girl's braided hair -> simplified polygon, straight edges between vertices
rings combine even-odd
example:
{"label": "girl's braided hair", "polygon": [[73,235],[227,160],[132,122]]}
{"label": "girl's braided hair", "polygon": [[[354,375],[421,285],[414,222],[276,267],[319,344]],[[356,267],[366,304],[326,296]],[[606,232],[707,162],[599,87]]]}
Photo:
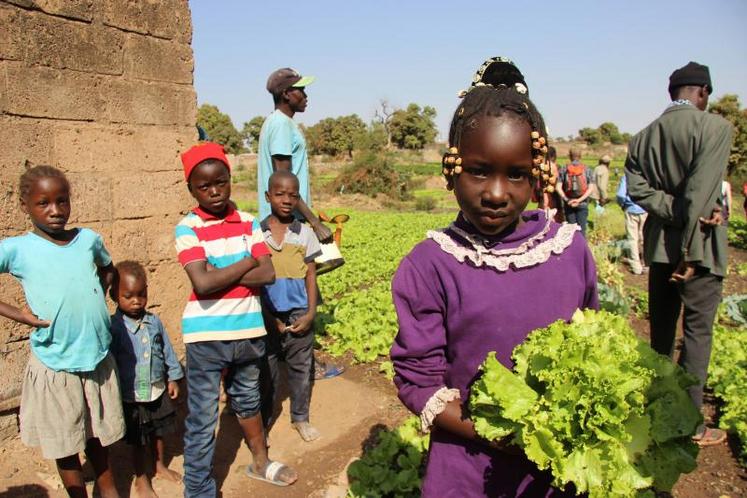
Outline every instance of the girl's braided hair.
{"label": "girl's braided hair", "polygon": [[[453,116],[449,133],[449,149],[443,159],[443,173],[447,180],[447,188],[453,187],[453,175],[461,173],[461,159],[458,154],[464,130],[476,129],[481,118],[486,116],[495,117],[510,115],[522,119],[529,124],[531,131],[531,140],[533,163],[532,174],[540,180],[545,189],[554,185],[554,180],[550,176],[550,168],[545,161],[548,140],[544,119],[528,95],[528,91],[523,81],[523,77],[516,67],[507,59],[491,58],[479,69],[469,90],[462,92],[463,101],[457,108]],[[496,71],[489,71],[496,64],[509,64],[511,70],[502,72],[505,83],[498,80]]]}
{"label": "girl's braided hair", "polygon": [[24,200],[29,194],[35,182],[42,178],[61,178],[67,185],[68,190],[70,190],[70,184],[64,173],[58,169],[47,165],[39,165],[27,169],[21,176],[19,182],[19,192],[21,200]]}

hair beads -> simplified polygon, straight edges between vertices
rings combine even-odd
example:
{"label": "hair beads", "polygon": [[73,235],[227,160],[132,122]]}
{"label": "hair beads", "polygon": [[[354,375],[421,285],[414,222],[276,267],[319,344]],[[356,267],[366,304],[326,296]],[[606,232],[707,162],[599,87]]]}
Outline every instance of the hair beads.
{"label": "hair beads", "polygon": [[454,176],[462,173],[462,162],[458,150],[464,130],[474,129],[480,117],[484,116],[499,117],[509,113],[527,122],[530,126],[530,143],[532,155],[532,176],[538,180],[544,191],[550,193],[554,191],[554,185],[557,179],[551,175],[550,167],[546,160],[548,141],[543,118],[529,98],[526,92],[522,93],[513,85],[501,85],[477,84],[464,94],[464,99],[456,111],[452,120],[449,136],[450,147],[442,158],[442,172],[447,181],[447,189],[452,190]]}

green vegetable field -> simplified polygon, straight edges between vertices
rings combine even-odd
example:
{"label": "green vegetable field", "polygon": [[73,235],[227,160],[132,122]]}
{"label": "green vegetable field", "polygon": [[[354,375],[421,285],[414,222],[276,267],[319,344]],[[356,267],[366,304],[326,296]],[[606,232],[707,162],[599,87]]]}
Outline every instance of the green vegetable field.
{"label": "green vegetable field", "polygon": [[[538,373],[512,373],[486,359],[485,374],[502,386],[517,384],[505,406],[508,419],[496,419],[484,414],[501,405],[501,398],[490,400],[490,383],[478,383],[471,402],[478,423],[488,436],[512,435],[541,468],[552,468],[558,487],[572,483],[591,497],[644,496],[648,493],[670,491],[680,476],[695,469],[698,450],[689,440],[701,416],[690,407],[685,390],[691,378],[647,348],[647,339],[637,339],[629,323],[637,320],[636,333],[647,332],[648,296],[644,285],[631,285],[621,261],[625,251],[622,228],[622,214],[617,206],[609,205],[603,214],[592,215],[589,240],[597,265],[601,308],[608,313],[586,318],[588,323],[571,326],[557,324],[550,327],[550,335],[535,342],[551,340],[552,334],[575,334],[579,331],[603,332],[604,341],[585,343],[579,338],[579,348],[588,348],[587,360],[591,370],[583,373],[574,354],[556,359],[559,373],[575,361],[574,372],[593,382],[593,364],[606,364],[605,376],[620,375],[620,379],[609,378],[585,399],[589,410],[583,432],[573,418],[567,420],[568,428],[558,433],[553,454],[547,455],[548,431],[526,414],[534,410],[541,421],[544,411],[570,414],[557,397],[550,405],[520,378],[535,378]],[[453,220],[453,211],[444,213],[365,211],[352,211],[342,233],[342,249],[347,264],[318,280],[324,300],[317,318],[320,346],[324,351],[355,363],[370,364],[389,378],[394,374],[387,355],[398,327],[390,293],[390,281],[402,257],[424,238],[427,230],[446,226]],[[747,360],[747,295],[725,299],[715,334],[710,384],[719,410],[718,424],[733,435],[739,458],[747,458]],[[400,426],[379,433],[378,439],[348,471],[350,497],[401,497],[418,496],[428,438],[418,432],[418,419],[410,418]],[[730,233],[732,244],[744,243],[745,224],[738,219]],[[532,340],[514,353],[522,357],[531,357]],[[629,356],[605,357],[604,352],[613,345],[616,352],[627,350]],[[577,399],[569,399],[578,418]],[[517,403],[523,391],[526,403]],[[597,461],[591,473],[585,468]],[[636,382],[623,382],[624,378],[636,378]]]}

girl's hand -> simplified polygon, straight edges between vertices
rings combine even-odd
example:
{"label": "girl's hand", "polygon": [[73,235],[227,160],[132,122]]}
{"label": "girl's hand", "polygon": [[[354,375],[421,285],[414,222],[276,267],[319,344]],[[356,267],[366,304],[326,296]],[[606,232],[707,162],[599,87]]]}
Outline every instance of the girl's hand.
{"label": "girl's hand", "polygon": [[309,330],[313,323],[315,317],[314,313],[309,312],[301,316],[296,322],[295,322],[289,327],[288,331],[295,334],[300,334],[305,332]]}
{"label": "girl's hand", "polygon": [[167,388],[169,397],[173,400],[177,398],[179,394],[179,386],[177,382],[175,381],[169,381],[168,384]]}
{"label": "girl's hand", "polygon": [[489,441],[485,439],[485,441],[489,447],[510,455],[520,455],[524,453],[521,448],[512,443],[513,437],[514,436],[510,435],[502,439]]}
{"label": "girl's hand", "polygon": [[51,321],[43,320],[39,318],[28,309],[23,308],[19,310],[20,312],[19,319],[18,321],[27,325],[34,327],[42,328],[46,328],[51,325]]}
{"label": "girl's hand", "polygon": [[275,324],[276,328],[279,333],[285,333],[289,327],[281,320],[275,318]]}

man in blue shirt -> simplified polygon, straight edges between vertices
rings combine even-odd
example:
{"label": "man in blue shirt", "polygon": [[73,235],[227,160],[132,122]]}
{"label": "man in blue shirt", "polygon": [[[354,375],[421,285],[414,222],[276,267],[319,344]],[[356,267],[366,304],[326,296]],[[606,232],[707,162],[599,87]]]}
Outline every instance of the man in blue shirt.
{"label": "man in blue shirt", "polygon": [[275,108],[274,112],[267,117],[260,131],[258,161],[258,185],[259,219],[265,219],[271,212],[269,204],[265,198],[265,193],[268,189],[269,178],[275,170],[289,170],[299,179],[299,200],[295,215],[299,219],[308,221],[320,241],[325,242],[332,239],[331,230],[312,213],[309,180],[309,166],[305,139],[297,124],[292,119],[296,112],[304,112],[309,102],[304,88],[316,79],[311,76],[302,76],[296,71],[290,68],[284,68],[274,71],[268,78],[267,91],[272,94]]}
{"label": "man in blue shirt", "polygon": [[[296,70],[289,68],[282,68],[275,71],[269,76],[266,87],[268,92],[273,96],[274,110],[265,120],[260,132],[258,158],[258,189],[259,219],[263,220],[271,214],[271,208],[264,194],[268,189],[270,176],[277,170],[287,170],[295,175],[299,182],[299,198],[294,214],[297,219],[308,222],[320,242],[332,242],[332,231],[317,218],[311,210],[309,166],[305,139],[299,127],[292,119],[295,113],[305,111],[309,101],[304,88],[315,80],[314,76],[301,76]],[[315,379],[333,378],[343,372],[344,368],[315,360]]]}
{"label": "man in blue shirt", "polygon": [[622,175],[616,194],[617,202],[623,210],[625,215],[626,233],[628,241],[630,245],[630,259],[629,261],[632,273],[640,276],[644,271],[644,267],[641,262],[641,256],[643,245],[643,228],[647,215],[646,211],[632,201],[627,191],[627,184],[625,175]]}

